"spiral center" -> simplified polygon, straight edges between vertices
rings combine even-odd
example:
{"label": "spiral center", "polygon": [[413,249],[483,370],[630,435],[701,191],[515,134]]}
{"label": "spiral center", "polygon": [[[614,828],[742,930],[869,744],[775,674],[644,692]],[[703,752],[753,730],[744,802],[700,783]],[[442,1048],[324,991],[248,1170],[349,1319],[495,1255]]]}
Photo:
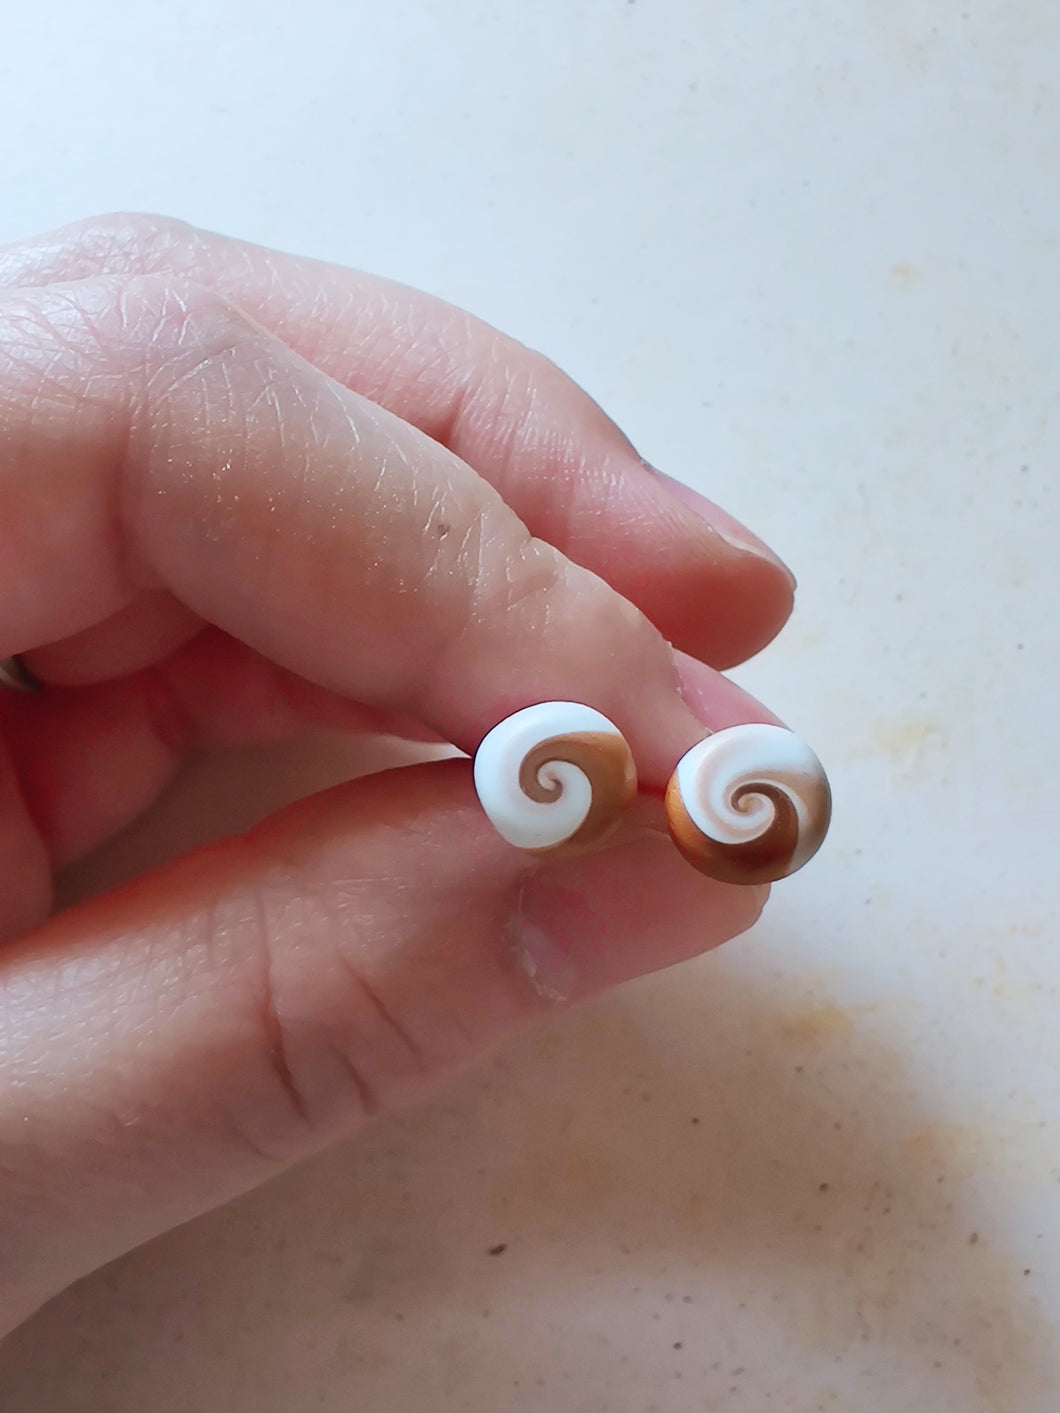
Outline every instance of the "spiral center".
{"label": "spiral center", "polygon": [[564,787],[562,779],[555,769],[555,762],[550,762],[539,769],[536,776],[539,793],[535,794],[528,793],[530,797],[543,802],[556,800],[562,796]]}

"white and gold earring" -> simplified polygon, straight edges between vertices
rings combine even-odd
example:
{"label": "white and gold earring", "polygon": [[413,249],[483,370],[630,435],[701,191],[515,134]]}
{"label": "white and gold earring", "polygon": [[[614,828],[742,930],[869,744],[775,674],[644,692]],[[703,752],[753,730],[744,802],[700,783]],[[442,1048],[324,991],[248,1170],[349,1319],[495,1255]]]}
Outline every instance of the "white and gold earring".
{"label": "white and gold earring", "polygon": [[482,807],[499,834],[516,847],[535,853],[575,852],[599,841],[614,829],[637,793],[636,772],[630,748],[618,728],[603,714],[583,704],[559,701],[530,706],[506,718],[489,732],[479,746],[474,759],[474,782]]}
{"label": "white and gold earring", "polygon": [[[747,885],[773,882],[800,869],[820,847],[828,828],[831,809],[830,789],[819,759],[799,737],[779,726],[751,723],[720,730],[697,744],[677,764],[666,791],[665,804],[670,835],[679,851],[697,870],[720,881]],[[516,847],[535,854],[575,852],[601,841],[615,828],[637,794],[637,778],[631,750],[618,728],[603,714],[583,704],[560,701],[528,706],[505,719],[485,736],[474,759],[474,783],[483,809],[500,835]]]}
{"label": "white and gold earring", "polygon": [[774,882],[800,869],[818,850],[828,829],[831,811],[830,788],[821,762],[805,742],[784,727],[750,722],[721,730],[702,740],[679,760],[666,791],[666,812],[671,836],[682,855],[701,872],[721,881],[747,885]]}

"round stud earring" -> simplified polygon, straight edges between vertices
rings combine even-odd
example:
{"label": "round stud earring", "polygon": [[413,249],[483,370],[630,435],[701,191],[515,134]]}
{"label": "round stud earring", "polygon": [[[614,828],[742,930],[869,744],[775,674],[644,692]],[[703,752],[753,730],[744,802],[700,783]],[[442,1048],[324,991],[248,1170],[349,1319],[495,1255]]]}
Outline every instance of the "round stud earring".
{"label": "round stud earring", "polygon": [[485,736],[474,757],[474,782],[481,805],[497,832],[511,845],[533,853],[578,852],[609,834],[637,793],[637,777],[631,751],[620,731],[605,715],[583,704],[562,701],[541,703],[521,710],[503,720]]}
{"label": "round stud earring", "polygon": [[721,881],[744,885],[774,882],[800,869],[820,847],[828,828],[831,811],[830,789],[821,762],[801,738],[782,727],[753,723],[720,730],[699,743],[680,760],[666,790],[666,809],[671,835],[681,854],[702,873]]}

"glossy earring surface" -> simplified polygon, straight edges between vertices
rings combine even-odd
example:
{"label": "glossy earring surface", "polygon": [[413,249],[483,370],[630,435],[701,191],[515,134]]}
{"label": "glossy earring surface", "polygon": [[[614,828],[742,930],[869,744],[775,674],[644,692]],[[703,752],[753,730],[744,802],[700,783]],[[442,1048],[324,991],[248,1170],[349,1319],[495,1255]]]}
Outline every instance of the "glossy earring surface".
{"label": "glossy earring surface", "polygon": [[778,726],[750,723],[720,730],[694,746],[679,762],[666,791],[666,810],[671,835],[678,849],[699,871],[723,882],[757,884],[774,882],[800,869],[821,846],[830,822],[831,793],[823,767],[811,748],[792,732]]}
{"label": "glossy earring surface", "polygon": [[577,852],[609,834],[637,793],[637,778],[631,751],[620,731],[605,715],[583,704],[559,701],[541,703],[518,711],[494,727],[482,741],[474,758],[474,781],[480,803],[498,833],[515,847],[534,853]]}

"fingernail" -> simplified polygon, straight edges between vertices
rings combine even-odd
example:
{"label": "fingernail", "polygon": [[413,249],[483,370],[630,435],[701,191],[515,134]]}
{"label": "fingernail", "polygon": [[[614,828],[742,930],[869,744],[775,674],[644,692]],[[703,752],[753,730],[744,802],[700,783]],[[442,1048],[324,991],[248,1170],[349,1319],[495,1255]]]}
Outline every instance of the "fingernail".
{"label": "fingernail", "polygon": [[795,577],[789,567],[777,556],[773,550],[735,518],[711,501],[683,483],[654,468],[650,468],[672,496],[706,522],[731,547],[742,553],[750,554],[780,570],[786,575],[793,591],[796,585]]}
{"label": "fingernail", "polygon": [[679,855],[668,838],[658,838],[543,867],[525,881],[511,917],[509,935],[518,963],[540,997],[557,1004],[582,999],[621,982],[694,956],[746,930],[757,918],[768,894],[767,887],[741,887],[717,883],[694,871]]}
{"label": "fingernail", "polygon": [[520,892],[510,926],[510,937],[519,964],[540,996],[558,1002],[569,1000],[577,989],[578,968],[575,961],[579,942],[577,924],[579,899],[561,889],[558,897],[553,893],[542,894],[527,885]]}

